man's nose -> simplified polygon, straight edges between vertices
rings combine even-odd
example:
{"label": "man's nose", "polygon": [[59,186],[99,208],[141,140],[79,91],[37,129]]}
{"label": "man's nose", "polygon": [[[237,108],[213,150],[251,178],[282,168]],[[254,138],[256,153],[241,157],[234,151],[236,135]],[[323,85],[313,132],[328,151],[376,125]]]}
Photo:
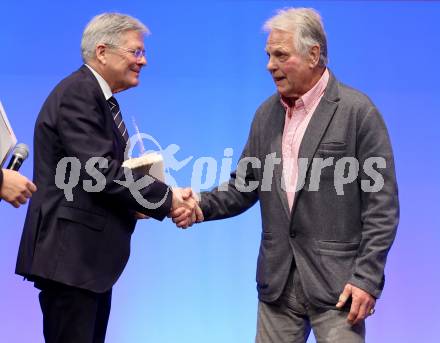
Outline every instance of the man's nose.
{"label": "man's nose", "polygon": [[147,64],[147,62],[146,55],[144,55],[138,60],[138,64],[143,65],[141,66],[146,66]]}
{"label": "man's nose", "polygon": [[266,67],[269,72],[273,72],[276,68],[276,64],[274,62],[272,57],[269,57],[269,59]]}

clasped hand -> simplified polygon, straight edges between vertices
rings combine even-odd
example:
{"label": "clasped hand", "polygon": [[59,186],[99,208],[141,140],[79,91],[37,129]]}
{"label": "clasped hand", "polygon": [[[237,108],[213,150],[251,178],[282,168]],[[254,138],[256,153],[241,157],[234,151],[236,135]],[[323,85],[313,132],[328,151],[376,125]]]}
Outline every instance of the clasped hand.
{"label": "clasped hand", "polygon": [[172,208],[169,216],[171,217],[176,226],[180,228],[185,229],[191,226],[196,222],[202,222],[204,219],[202,211],[199,205],[199,200],[196,194],[189,188],[173,188],[172,191],[173,191]]}

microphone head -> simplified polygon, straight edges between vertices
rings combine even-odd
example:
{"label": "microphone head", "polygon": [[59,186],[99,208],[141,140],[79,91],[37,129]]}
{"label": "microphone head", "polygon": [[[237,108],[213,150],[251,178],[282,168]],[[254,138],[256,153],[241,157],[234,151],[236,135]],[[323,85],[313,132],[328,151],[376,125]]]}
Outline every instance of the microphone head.
{"label": "microphone head", "polygon": [[23,143],[20,143],[16,145],[13,151],[13,155],[20,157],[23,161],[28,157],[29,153],[29,149],[27,145]]}

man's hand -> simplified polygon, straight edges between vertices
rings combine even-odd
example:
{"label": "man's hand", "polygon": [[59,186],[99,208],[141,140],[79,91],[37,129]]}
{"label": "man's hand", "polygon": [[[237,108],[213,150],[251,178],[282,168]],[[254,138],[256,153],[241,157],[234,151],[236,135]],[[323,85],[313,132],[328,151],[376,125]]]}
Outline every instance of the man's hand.
{"label": "man's hand", "polygon": [[375,299],[374,297],[365,291],[353,285],[348,283],[345,287],[342,293],[340,294],[338,303],[336,305],[337,308],[342,308],[348,299],[351,297],[352,301],[350,311],[346,319],[353,325],[354,325],[365,319],[368,316],[374,313]]}
{"label": "man's hand", "polygon": [[198,204],[198,200],[196,194],[192,192],[191,188],[180,189],[182,188],[173,188],[173,202],[172,209],[170,213],[170,216],[177,227],[185,229],[193,225],[194,222],[199,222],[203,221],[203,214]]}
{"label": "man's hand", "polygon": [[0,188],[0,198],[1,198],[8,202],[17,209],[21,205],[26,203],[28,198],[30,198],[37,189],[35,185],[29,180],[23,176],[19,173],[15,171],[7,169],[3,169],[3,182]]}

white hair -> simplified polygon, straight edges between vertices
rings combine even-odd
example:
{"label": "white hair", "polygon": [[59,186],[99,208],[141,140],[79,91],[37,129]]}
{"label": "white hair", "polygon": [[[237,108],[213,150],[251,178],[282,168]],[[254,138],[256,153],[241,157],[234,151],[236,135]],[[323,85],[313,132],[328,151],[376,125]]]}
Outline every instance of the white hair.
{"label": "white hair", "polygon": [[286,9],[279,10],[277,14],[266,21],[263,27],[265,31],[269,32],[275,29],[289,32],[294,35],[294,47],[301,55],[306,56],[312,46],[319,45],[320,51],[319,66],[326,66],[328,62],[327,51],[327,41],[321,17],[316,10],[309,8],[288,8]]}
{"label": "white hair", "polygon": [[82,58],[85,63],[95,57],[95,49],[98,44],[105,44],[118,45],[120,44],[120,40],[123,34],[129,31],[135,31],[145,35],[151,34],[148,28],[136,18],[126,15],[118,13],[104,13],[94,17],[87,25],[83,33],[81,44],[81,52]]}

